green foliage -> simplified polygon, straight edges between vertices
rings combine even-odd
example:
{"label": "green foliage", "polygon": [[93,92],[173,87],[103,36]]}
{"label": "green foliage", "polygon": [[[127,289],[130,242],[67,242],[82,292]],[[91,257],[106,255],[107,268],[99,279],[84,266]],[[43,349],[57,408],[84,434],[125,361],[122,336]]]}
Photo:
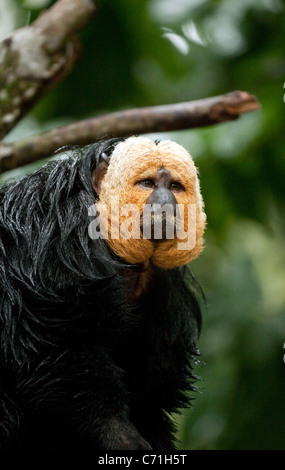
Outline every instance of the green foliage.
{"label": "green foliage", "polygon": [[[285,6],[283,0],[222,0],[218,1],[202,0],[185,1],[181,0],[101,0],[97,18],[80,34],[84,45],[82,59],[67,79],[38,105],[32,117],[27,118],[9,138],[18,137],[73,120],[125,108],[190,100],[242,89],[257,95],[263,108],[237,121],[206,129],[171,133],[163,136],[172,138],[188,148],[199,166],[208,222],[205,253],[193,265],[193,270],[204,288],[208,302],[200,344],[202,365],[196,371],[202,378],[198,385],[201,389],[194,401],[194,407],[179,418],[182,424],[180,436],[182,449],[285,449],[284,402],[285,365],[283,360],[285,336],[284,190],[285,172],[285,105],[284,101],[285,63],[284,53],[285,35]],[[38,16],[42,1],[27,1],[23,5],[34,7],[32,18]],[[28,14],[23,12],[24,22]],[[22,169],[12,175],[18,176]]]}

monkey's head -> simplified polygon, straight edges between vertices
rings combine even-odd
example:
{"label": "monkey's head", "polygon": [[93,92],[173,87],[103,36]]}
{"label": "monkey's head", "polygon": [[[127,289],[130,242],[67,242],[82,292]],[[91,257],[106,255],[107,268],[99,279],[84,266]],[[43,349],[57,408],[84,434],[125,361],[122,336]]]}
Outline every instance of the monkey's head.
{"label": "monkey's head", "polygon": [[203,236],[206,223],[206,219],[196,167],[188,152],[181,146],[171,141],[164,141],[156,143],[149,139],[142,137],[130,137],[124,141],[120,141],[114,148],[110,156],[102,154],[92,174],[93,187],[99,198],[96,204],[100,217],[100,230],[113,252],[127,262],[132,264],[143,263],[149,260],[154,264],[164,269],[169,269],[189,263],[199,255],[203,248]]}

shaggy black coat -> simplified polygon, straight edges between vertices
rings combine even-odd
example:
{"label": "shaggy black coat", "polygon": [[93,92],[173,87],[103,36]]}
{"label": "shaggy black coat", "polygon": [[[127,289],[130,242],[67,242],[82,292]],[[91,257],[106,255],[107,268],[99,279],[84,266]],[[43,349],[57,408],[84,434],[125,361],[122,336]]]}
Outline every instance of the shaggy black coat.
{"label": "shaggy black coat", "polygon": [[187,268],[163,271],[154,267],[149,289],[136,304],[130,300],[128,282],[140,266],[130,266],[115,257],[103,239],[93,240],[88,236],[88,207],[95,203],[96,197],[91,182],[91,172],[103,151],[110,155],[114,141],[97,144],[58,161],[52,161],[36,172],[0,189],[0,449],[143,449],[166,450],[174,448],[174,426],[169,414],[188,404],[190,390],[195,387],[190,360],[197,356],[195,341],[200,323],[200,309],[191,285],[195,282]]}

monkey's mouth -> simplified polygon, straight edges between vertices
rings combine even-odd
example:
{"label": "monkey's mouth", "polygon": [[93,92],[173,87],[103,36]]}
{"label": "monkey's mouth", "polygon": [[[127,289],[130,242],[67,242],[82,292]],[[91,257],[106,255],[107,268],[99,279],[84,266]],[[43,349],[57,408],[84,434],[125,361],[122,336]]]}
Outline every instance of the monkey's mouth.
{"label": "monkey's mouth", "polygon": [[156,215],[153,211],[148,218],[142,215],[140,221],[141,221],[140,226],[142,237],[145,239],[151,240],[156,242],[169,240],[170,239],[174,239],[177,229],[177,222],[176,217],[172,214],[170,215],[164,212]]}

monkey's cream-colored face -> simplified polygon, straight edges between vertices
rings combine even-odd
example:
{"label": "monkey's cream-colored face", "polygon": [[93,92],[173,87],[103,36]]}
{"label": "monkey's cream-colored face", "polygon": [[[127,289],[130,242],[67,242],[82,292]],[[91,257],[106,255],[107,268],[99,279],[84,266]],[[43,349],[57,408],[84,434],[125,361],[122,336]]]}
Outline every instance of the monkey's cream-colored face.
{"label": "monkey's cream-colored face", "polygon": [[[99,221],[105,225],[105,229],[108,233],[107,242],[114,253],[131,264],[142,263],[149,260],[154,264],[164,269],[169,269],[186,264],[198,257],[203,248],[203,238],[206,222],[206,218],[196,168],[192,159],[187,151],[181,146],[171,141],[162,141],[159,145],[144,137],[131,137],[115,146],[107,171],[100,184],[100,199],[97,205],[101,216],[100,206],[108,207],[108,217]],[[178,210],[176,217],[180,221],[171,237],[162,240],[145,238],[140,223],[136,224],[134,219],[142,219],[142,215],[153,189],[149,181],[155,182],[162,171],[167,175],[169,188],[176,200]]]}

